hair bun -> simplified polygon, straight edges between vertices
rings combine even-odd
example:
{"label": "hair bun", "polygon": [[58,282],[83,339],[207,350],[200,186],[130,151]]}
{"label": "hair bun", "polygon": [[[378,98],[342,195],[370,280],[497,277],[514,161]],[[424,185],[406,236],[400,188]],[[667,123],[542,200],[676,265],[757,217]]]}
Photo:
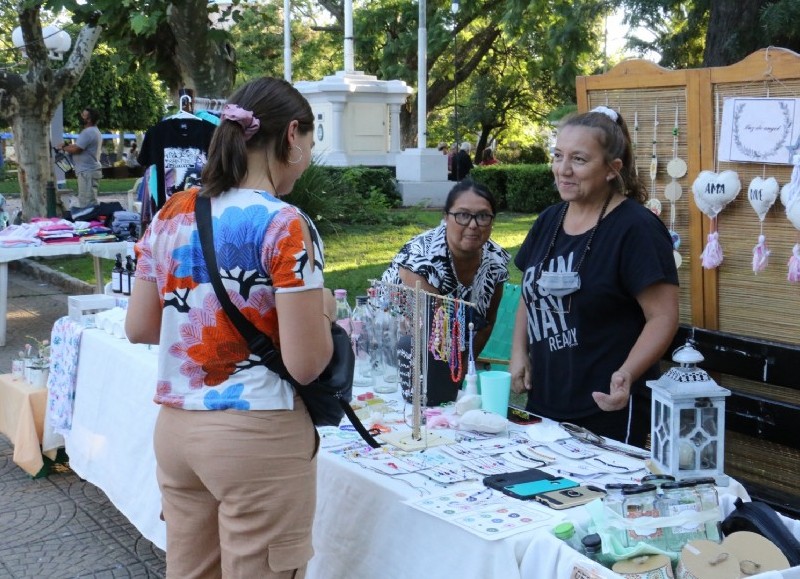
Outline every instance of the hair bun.
{"label": "hair bun", "polygon": [[611,108],[604,106],[598,106],[591,110],[590,112],[603,114],[604,115],[611,119],[614,123],[618,122],[619,118],[619,114]]}

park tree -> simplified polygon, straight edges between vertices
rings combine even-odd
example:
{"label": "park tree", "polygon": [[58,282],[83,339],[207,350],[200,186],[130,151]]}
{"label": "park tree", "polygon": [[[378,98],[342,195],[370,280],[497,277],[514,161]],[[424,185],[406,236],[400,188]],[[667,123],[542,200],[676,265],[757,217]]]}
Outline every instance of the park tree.
{"label": "park tree", "polygon": [[54,68],[49,60],[42,32],[42,2],[20,1],[12,5],[7,2],[2,5],[3,9],[13,8],[18,14],[18,23],[21,28],[25,52],[24,59],[20,54],[19,71],[5,69],[0,74],[0,116],[10,121],[19,168],[18,176],[20,188],[23,219],[45,214],[45,201],[46,183],[54,180],[50,143],[50,123],[57,107],[64,97],[77,83],[88,65],[92,53],[101,31],[94,13],[86,13],[87,18],[82,26],[67,60],[61,67]]}
{"label": "park tree", "polygon": [[618,5],[626,10],[625,22],[635,27],[641,26],[653,32],[656,40],[645,42],[635,38],[632,47],[656,51],[662,55],[661,65],[669,68],[724,66],[734,64],[757,50],[771,46],[778,46],[800,52],[800,35],[795,24],[800,12],[800,4],[795,0],[692,0],[685,2],[674,0],[622,0]]}
{"label": "park tree", "polygon": [[104,40],[117,49],[127,51],[136,63],[157,74],[175,96],[180,88],[192,89],[197,96],[224,97],[230,93],[235,79],[236,53],[230,41],[228,29],[240,18],[239,0],[231,0],[223,7],[207,0],[97,0],[84,3],[77,0],[53,0],[80,18],[92,10],[100,10],[99,25],[104,28]]}

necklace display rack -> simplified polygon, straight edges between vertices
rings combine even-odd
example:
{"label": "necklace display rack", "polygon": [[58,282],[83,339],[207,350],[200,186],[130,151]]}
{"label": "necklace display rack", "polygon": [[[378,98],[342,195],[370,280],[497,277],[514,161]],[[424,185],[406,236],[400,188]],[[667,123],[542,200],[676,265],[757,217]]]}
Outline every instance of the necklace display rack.
{"label": "necklace display rack", "polygon": [[[433,303],[441,304],[446,304],[455,313],[459,311],[463,312],[467,306],[475,306],[472,303],[455,298],[430,293],[422,289],[419,281],[414,288],[375,280],[371,280],[372,286],[384,295],[389,295],[393,309],[410,318],[411,343],[411,365],[412,417],[411,432],[392,432],[381,435],[381,439],[385,442],[406,451],[422,450],[430,447],[456,443],[453,439],[447,438],[430,431],[422,424],[423,414],[423,398],[427,391],[427,376],[428,346],[431,340],[428,330],[431,321],[430,316]],[[457,358],[465,342],[463,323],[448,324],[451,335],[450,348],[458,348]],[[441,352],[445,344],[435,344]]]}

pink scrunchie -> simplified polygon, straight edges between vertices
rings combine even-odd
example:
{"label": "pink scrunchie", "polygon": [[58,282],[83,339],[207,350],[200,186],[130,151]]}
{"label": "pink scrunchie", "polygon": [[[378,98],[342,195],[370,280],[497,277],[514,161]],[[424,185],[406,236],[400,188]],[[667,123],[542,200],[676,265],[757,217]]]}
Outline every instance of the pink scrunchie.
{"label": "pink scrunchie", "polygon": [[260,120],[254,116],[252,112],[244,109],[235,104],[226,104],[222,110],[221,119],[236,122],[243,128],[244,132],[245,140],[249,140],[253,135],[257,133],[260,127]]}

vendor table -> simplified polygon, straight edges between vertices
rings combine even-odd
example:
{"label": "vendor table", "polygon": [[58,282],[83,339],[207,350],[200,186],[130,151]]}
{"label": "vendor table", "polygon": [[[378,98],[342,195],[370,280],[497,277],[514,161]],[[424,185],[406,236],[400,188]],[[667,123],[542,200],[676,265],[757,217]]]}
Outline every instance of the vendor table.
{"label": "vendor table", "polygon": [[63,439],[52,432],[45,420],[47,400],[47,389],[43,387],[36,387],[10,374],[0,375],[0,431],[8,437],[14,447],[13,461],[30,475],[37,475],[44,465],[42,452],[53,458],[59,446],[63,446]]}
{"label": "vendor table", "polygon": [[[327,445],[323,428],[323,448],[319,452],[317,508],[314,526],[314,558],[309,562],[308,578],[346,577],[350,579],[371,578],[445,577],[476,578],[568,577],[573,563],[583,557],[553,537],[549,531],[562,518],[572,516],[577,509],[558,512],[539,507],[549,518],[544,526],[491,541],[403,502],[447,489],[432,482],[405,482],[361,467],[335,454],[336,447]],[[152,401],[155,384],[157,358],[153,349],[112,337],[99,329],[86,329],[82,335],[71,433],[66,434],[66,447],[73,471],[104,491],[119,510],[151,541],[163,549],[166,543],[164,523],[159,519],[160,501],[152,439],[158,408]],[[724,493],[746,497],[746,491],[734,480]],[[523,573],[523,569],[537,569],[537,574]],[[619,577],[608,570],[603,577]]]}
{"label": "vendor table", "polygon": [[103,278],[99,258],[113,259],[117,253],[128,254],[132,249],[132,244],[128,242],[96,243],[86,243],[82,242],[8,248],[0,248],[0,347],[5,346],[8,290],[8,262],[30,257],[39,257],[69,255],[92,254],[94,261],[94,268],[97,293],[104,293],[104,287]]}

